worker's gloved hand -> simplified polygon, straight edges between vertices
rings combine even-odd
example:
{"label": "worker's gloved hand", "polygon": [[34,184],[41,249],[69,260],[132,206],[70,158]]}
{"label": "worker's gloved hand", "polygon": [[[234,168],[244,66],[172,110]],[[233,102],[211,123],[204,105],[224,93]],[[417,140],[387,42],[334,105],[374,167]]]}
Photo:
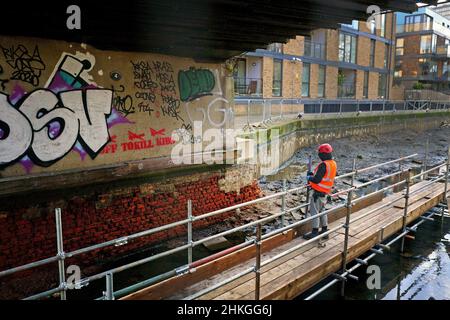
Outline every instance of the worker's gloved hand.
{"label": "worker's gloved hand", "polygon": [[313,179],[313,176],[312,175],[308,175],[307,177],[307,181],[309,181]]}
{"label": "worker's gloved hand", "polygon": [[308,171],[307,174],[307,176],[313,176],[313,172],[312,171]]}

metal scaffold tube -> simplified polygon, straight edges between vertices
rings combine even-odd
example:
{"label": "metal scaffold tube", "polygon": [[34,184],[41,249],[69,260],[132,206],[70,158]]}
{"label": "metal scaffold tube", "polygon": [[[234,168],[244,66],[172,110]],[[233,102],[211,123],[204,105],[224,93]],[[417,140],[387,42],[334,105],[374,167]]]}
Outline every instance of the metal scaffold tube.
{"label": "metal scaffold tube", "polygon": [[[189,271],[197,262],[193,262],[192,253],[193,247],[222,236],[253,226],[259,226],[280,216],[283,221],[286,214],[295,210],[308,206],[308,202],[293,208],[286,208],[286,195],[307,188],[306,184],[288,190],[284,181],[282,191],[271,195],[197,216],[192,216],[192,203],[188,203],[187,219],[147,230],[87,247],[64,253],[62,235],[61,210],[55,211],[55,215],[57,231],[57,256],[6,270],[0,272],[0,277],[57,261],[60,275],[60,286],[43,293],[28,298],[38,298],[43,297],[45,293],[61,292],[61,299],[65,299],[66,288],[64,268],[64,259],[109,246],[126,243],[131,240],[180,226],[186,224],[188,232],[188,240],[186,244],[131,263],[84,278],[75,285],[84,285],[91,281],[100,279],[128,269],[184,250],[188,250],[188,263],[183,270]],[[280,213],[245,224],[208,237],[193,241],[192,236],[192,226],[193,222],[252,205],[280,197],[282,204]],[[355,187],[354,182],[355,176],[359,173],[386,165],[404,161],[404,160],[417,156],[417,154],[411,155],[357,170],[354,164],[353,171],[335,178],[339,179],[350,176],[352,180],[352,187],[345,191],[348,195],[346,204],[336,206],[317,215],[286,225],[284,221],[279,228],[261,236],[261,241],[300,226],[314,219],[345,207],[350,210],[355,203],[375,194],[405,183],[404,180],[356,199],[352,199],[352,192],[364,186],[400,174],[401,171],[371,180],[361,186]],[[309,244],[320,238],[316,237],[300,244],[265,261],[260,261],[261,267]],[[120,290],[113,295],[124,294],[126,289],[142,287],[144,283],[156,283],[158,279],[165,279],[178,274],[179,271],[166,272],[165,277],[154,277],[132,286]],[[411,178],[416,178],[423,175],[447,165],[447,173],[449,164],[447,162],[425,171]],[[320,236],[327,235],[343,227],[344,223],[328,231]],[[440,176],[430,181],[427,185],[443,180],[444,176]],[[249,246],[252,242],[246,242],[235,247],[243,248]],[[362,218],[358,217],[354,221]]]}

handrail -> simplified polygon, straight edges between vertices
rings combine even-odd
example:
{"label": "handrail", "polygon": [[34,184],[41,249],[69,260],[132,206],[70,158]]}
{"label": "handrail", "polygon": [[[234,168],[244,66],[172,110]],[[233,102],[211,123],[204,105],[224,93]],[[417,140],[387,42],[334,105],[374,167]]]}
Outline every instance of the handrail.
{"label": "handrail", "polygon": [[[311,243],[344,227],[345,229],[345,223],[337,226],[308,240],[286,250],[268,259],[261,263],[261,267],[269,264]],[[247,274],[252,272],[254,268],[251,268],[235,275],[231,278],[218,283],[211,287],[204,289],[183,299],[185,300],[190,300],[195,299],[210,292]],[[353,223],[374,212],[391,204],[396,202],[401,199],[405,198],[405,194],[400,197],[398,197],[386,204],[381,205],[358,217],[349,222],[349,226]],[[282,229],[292,229],[292,228],[329,213],[337,208],[333,208],[288,226]],[[422,190],[426,187],[443,179],[448,180],[448,169],[445,175],[441,175],[414,191],[409,193],[408,196],[411,194]],[[449,168],[449,159],[447,162],[439,165],[427,171],[429,172],[437,169],[445,165]],[[271,236],[274,234],[280,233],[280,230],[271,231]],[[423,176],[428,172],[423,172],[413,177]],[[369,196],[380,192],[380,189],[369,194]],[[411,178],[409,178],[399,182],[404,184],[406,182]],[[399,185],[399,183],[395,183],[387,188],[393,188],[394,185]],[[342,274],[349,274],[349,269]],[[346,207],[347,205],[337,207],[339,208]],[[353,201],[349,201],[350,205],[354,202]],[[259,274],[259,269],[257,273],[257,277]],[[358,187],[354,188],[358,190]],[[348,234],[346,234],[347,238]]]}
{"label": "handrail", "polygon": [[[290,193],[301,190],[306,188],[306,186],[300,186],[247,202],[194,217],[140,232],[101,243],[72,251],[58,256],[52,257],[9,269],[0,272],[0,277],[60,260],[94,250],[121,243],[144,236],[203,219],[271,199],[285,196]],[[306,203],[295,208],[291,208],[274,215],[257,220],[220,233],[184,245],[177,248],[165,251],[150,257],[145,258],[101,273],[84,278],[76,284],[84,284],[90,281],[102,278],[107,275],[122,271],[141,264],[146,263],[171,254],[191,248],[212,239],[225,235],[281,217],[295,209],[299,209],[309,205]],[[299,226],[328,213],[334,210],[345,207],[344,204],[323,212],[316,216],[307,218],[287,226],[277,229],[261,237],[265,239],[290,229],[296,226]],[[353,171],[337,177],[337,179],[351,175],[354,176],[359,172],[363,172],[385,165],[403,161],[406,159],[417,156],[417,153],[409,156],[400,158],[365,168]],[[67,285],[64,283],[57,288],[46,291],[54,293],[54,290],[61,291],[67,290]],[[372,183],[380,180],[384,178],[393,176],[395,174],[390,174],[385,177],[374,179]],[[422,175],[437,169],[433,168],[418,175]],[[44,296],[39,294],[29,298]],[[352,191],[359,188],[353,187]],[[379,190],[371,194],[381,192]],[[365,182],[364,186],[369,185]]]}

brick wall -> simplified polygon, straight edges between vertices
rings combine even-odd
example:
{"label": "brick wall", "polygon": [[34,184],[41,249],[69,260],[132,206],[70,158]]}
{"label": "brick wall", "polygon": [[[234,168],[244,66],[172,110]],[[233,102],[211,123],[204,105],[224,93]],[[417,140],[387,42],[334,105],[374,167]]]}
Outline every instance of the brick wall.
{"label": "brick wall", "polygon": [[[162,180],[157,182],[106,188],[101,191],[83,194],[67,194],[50,198],[46,196],[19,200],[4,201],[0,213],[0,270],[6,269],[55,255],[56,251],[56,242],[54,208],[62,208],[62,216],[64,247],[65,252],[81,248],[184,219],[187,217],[187,200],[191,198],[193,205],[193,214],[198,215],[257,198],[261,194],[255,176],[256,172],[246,168],[237,167],[226,171],[215,171]],[[66,264],[76,264],[88,268],[94,264],[100,264],[147,247],[155,243],[186,234],[186,226],[180,226],[175,228],[131,241],[127,244],[119,247],[110,247],[69,259]],[[38,289],[29,284],[19,291],[11,282],[18,281],[18,275],[7,278],[0,278],[0,298],[8,298],[10,294],[17,297],[32,293],[27,290]],[[47,283],[42,284],[49,285],[55,270],[55,265],[51,265],[48,272],[29,273],[27,278],[20,274],[20,281],[28,280],[32,282],[47,278]],[[193,228],[201,228],[220,222],[235,213],[231,212],[195,222]]]}
{"label": "brick wall", "polygon": [[264,98],[268,98],[272,97],[272,92],[273,82],[272,84],[273,78],[273,59],[269,57],[263,57],[262,71],[263,83],[263,96]]}

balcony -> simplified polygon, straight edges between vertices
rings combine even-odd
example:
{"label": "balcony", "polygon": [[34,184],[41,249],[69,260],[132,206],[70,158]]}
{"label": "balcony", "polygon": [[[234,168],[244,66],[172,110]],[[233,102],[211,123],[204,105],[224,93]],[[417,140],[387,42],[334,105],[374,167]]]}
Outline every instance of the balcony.
{"label": "balcony", "polygon": [[440,57],[446,58],[450,58],[450,47],[447,43],[447,45],[440,45],[436,47],[436,52],[434,53]]}
{"label": "balcony", "polygon": [[262,95],[262,79],[260,78],[243,78],[235,77],[234,80],[234,87],[235,95],[238,96],[246,96],[261,97]]}
{"label": "balcony", "polygon": [[338,88],[338,98],[354,98],[355,96],[355,85],[339,85]]}
{"label": "balcony", "polygon": [[325,44],[313,42],[309,40],[305,40],[304,43],[304,56],[317,58],[321,59],[325,59],[326,53],[326,46]]}

